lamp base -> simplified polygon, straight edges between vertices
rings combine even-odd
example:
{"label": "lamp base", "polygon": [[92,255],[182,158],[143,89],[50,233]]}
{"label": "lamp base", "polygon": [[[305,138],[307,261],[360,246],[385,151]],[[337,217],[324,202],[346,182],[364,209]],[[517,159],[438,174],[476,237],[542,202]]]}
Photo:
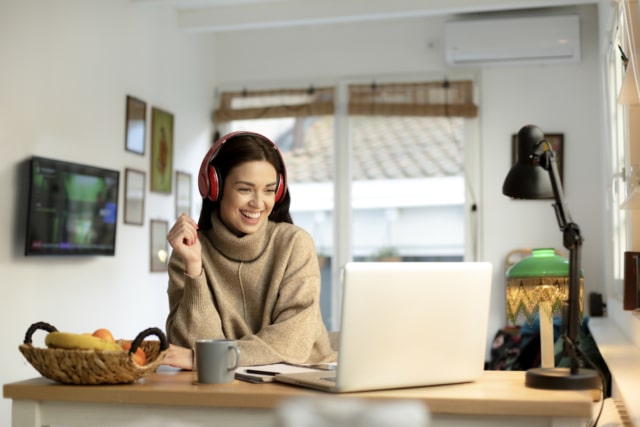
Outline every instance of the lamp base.
{"label": "lamp base", "polygon": [[577,374],[571,374],[570,368],[535,368],[527,370],[525,380],[525,386],[533,388],[563,390],[577,390],[598,389],[602,386],[600,377],[596,370],[586,369],[578,369]]}

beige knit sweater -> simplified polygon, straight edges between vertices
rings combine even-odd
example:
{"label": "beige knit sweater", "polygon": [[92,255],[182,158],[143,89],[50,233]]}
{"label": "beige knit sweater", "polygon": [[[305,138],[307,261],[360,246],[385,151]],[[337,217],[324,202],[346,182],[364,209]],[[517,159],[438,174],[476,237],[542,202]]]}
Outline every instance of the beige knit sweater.
{"label": "beige knit sweater", "polygon": [[167,337],[171,343],[193,349],[197,339],[225,338],[239,340],[242,366],[282,362],[299,363],[335,362],[337,354],[331,348],[327,331],[320,313],[320,275],[314,243],[309,234],[295,225],[268,221],[255,233],[238,238],[219,221],[218,214],[214,212],[212,229],[199,232],[202,248],[203,272],[194,279],[184,274],[184,265],[179,256],[172,254],[169,264],[169,279],[168,294],[170,311],[166,324]]}

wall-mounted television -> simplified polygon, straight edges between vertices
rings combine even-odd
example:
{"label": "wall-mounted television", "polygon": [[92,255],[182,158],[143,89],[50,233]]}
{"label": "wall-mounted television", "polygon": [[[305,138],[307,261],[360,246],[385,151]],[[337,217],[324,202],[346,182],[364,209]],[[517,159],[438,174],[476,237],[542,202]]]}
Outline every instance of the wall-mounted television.
{"label": "wall-mounted television", "polygon": [[115,251],[119,182],[119,171],[34,156],[29,161],[29,187],[25,255],[114,255]]}

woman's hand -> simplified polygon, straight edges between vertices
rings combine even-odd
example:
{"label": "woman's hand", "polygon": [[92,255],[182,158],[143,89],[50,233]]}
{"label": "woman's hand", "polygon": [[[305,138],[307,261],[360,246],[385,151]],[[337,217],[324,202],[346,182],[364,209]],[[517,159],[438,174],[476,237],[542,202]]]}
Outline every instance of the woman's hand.
{"label": "woman's hand", "polygon": [[178,346],[170,344],[168,349],[162,362],[162,364],[171,366],[177,368],[188,370],[194,370],[193,361],[193,352],[191,349]]}
{"label": "woman's hand", "polygon": [[185,273],[193,278],[200,275],[202,269],[201,250],[201,244],[198,238],[198,224],[186,214],[184,212],[177,220],[167,235],[168,242],[176,253],[181,257],[185,265]]}

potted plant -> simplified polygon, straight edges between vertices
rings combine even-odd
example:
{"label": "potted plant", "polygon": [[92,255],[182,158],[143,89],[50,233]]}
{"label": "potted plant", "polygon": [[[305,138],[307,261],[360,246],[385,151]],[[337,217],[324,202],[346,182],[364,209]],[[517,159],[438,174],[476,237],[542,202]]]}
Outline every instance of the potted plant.
{"label": "potted plant", "polygon": [[401,262],[401,257],[397,248],[390,246],[384,246],[377,251],[374,257],[375,261],[390,262]]}

